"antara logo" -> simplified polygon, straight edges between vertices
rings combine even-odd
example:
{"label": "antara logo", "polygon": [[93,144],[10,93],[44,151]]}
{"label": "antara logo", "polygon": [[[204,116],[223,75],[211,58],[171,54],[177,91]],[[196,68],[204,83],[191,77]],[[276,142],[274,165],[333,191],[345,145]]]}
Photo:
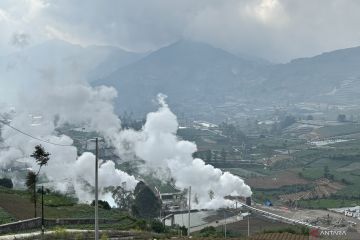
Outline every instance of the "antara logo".
{"label": "antara logo", "polygon": [[344,236],[346,235],[346,231],[342,230],[322,230],[315,228],[311,228],[309,234],[309,240],[316,240],[320,239],[321,236]]}
{"label": "antara logo", "polygon": [[346,235],[346,231],[342,230],[322,230],[321,232],[320,230],[320,235],[323,236],[344,236]]}

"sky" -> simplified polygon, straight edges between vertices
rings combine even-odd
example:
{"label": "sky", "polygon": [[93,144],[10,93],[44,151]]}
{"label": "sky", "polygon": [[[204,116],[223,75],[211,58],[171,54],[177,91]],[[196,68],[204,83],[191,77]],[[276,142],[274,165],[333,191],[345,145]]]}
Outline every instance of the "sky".
{"label": "sky", "polygon": [[4,55],[50,39],[59,39],[84,46],[93,45],[108,45],[117,46],[127,50],[140,52],[154,50],[181,39],[205,42],[236,54],[241,54],[263,58],[275,62],[285,62],[294,58],[312,56],[327,51],[360,45],[360,1],[355,0],[195,0],[16,0],[0,0],[0,55]]}

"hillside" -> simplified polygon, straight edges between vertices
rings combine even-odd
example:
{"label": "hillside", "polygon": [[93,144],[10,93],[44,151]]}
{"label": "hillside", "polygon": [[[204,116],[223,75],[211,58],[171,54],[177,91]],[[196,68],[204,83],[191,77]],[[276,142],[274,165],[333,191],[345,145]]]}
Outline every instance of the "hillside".
{"label": "hillside", "polygon": [[0,98],[9,98],[16,95],[19,89],[31,89],[32,85],[40,79],[49,78],[60,78],[68,81],[75,79],[85,79],[94,85],[106,85],[115,87],[118,91],[119,96],[116,101],[116,109],[118,113],[131,112],[137,117],[142,117],[148,112],[156,108],[154,99],[159,92],[168,95],[168,101],[174,111],[179,115],[189,118],[221,121],[229,116],[246,117],[258,111],[262,112],[267,111],[275,106],[301,103],[330,104],[351,106],[359,103],[358,96],[360,92],[360,47],[337,50],[312,57],[297,59],[285,64],[272,64],[255,58],[238,56],[207,44],[182,40],[148,54],[135,53],[129,52],[113,47],[97,46],[83,47],[56,40],[52,40],[0,59],[0,72],[2,79],[9,82],[9,88],[0,90]]}
{"label": "hillside", "polygon": [[281,99],[289,99],[292,101],[307,101],[322,102],[336,104],[350,104],[358,102],[356,97],[360,92],[360,47],[343,49],[325,53],[314,57],[306,58],[296,59],[286,64],[276,65],[267,77],[267,80],[264,85],[268,90],[269,94],[273,97],[277,96]]}
{"label": "hillside", "polygon": [[169,95],[169,103],[177,113],[202,116],[218,115],[221,110],[228,114],[250,111],[243,108],[268,107],[290,103],[309,102],[345,105],[353,104],[358,102],[356,97],[360,92],[360,47],[339,50],[312,57],[297,59],[285,64],[272,64],[262,61],[236,56],[225,51],[206,44],[187,41],[180,41],[160,49],[134,63],[120,68],[107,77],[94,82],[94,85],[106,85],[113,86],[119,91],[119,97],[116,104],[118,112],[128,111],[141,115],[155,108],[153,101],[159,92]]}
{"label": "hillside", "polygon": [[244,59],[231,54],[223,50],[201,43],[186,41],[180,41],[166,47],[162,48],[137,62],[119,69],[108,77],[95,83],[97,86],[103,84],[113,86],[119,91],[119,98],[117,104],[119,112],[126,110],[137,113],[143,113],[148,111],[153,108],[152,101],[159,92],[163,93],[169,96],[169,103],[178,111],[182,112],[203,110],[237,98],[244,98],[249,96],[248,89],[260,84],[263,80],[260,74],[268,65],[257,61]]}

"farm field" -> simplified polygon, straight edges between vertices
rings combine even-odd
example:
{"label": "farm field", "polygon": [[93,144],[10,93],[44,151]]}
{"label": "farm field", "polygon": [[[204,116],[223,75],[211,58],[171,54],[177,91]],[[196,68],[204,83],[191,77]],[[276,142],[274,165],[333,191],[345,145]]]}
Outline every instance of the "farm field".
{"label": "farm field", "polygon": [[[320,199],[316,204],[320,209],[329,206],[342,206],[348,204],[354,204],[360,197],[360,144],[360,124],[349,122],[341,123],[333,122],[327,126],[325,121],[324,127],[320,125],[313,129],[308,135],[318,140],[323,140],[327,144],[319,145],[311,144],[311,140],[306,140],[296,135],[304,133],[291,132],[291,128],[282,134],[257,135],[241,139],[231,138],[231,133],[223,134],[219,131],[204,131],[197,129],[182,129],[180,134],[183,138],[194,141],[198,146],[199,151],[205,151],[200,156],[205,161],[218,167],[241,177],[250,185],[254,193],[254,200],[261,202],[269,198],[275,204],[283,205],[286,199],[302,199],[301,205],[306,208],[314,208],[315,200]],[[244,159],[254,164],[235,165],[231,166],[226,160],[235,161]],[[226,151],[226,159],[219,160],[221,156],[220,151]],[[329,179],[329,184],[319,184],[320,179]],[[334,141],[334,139],[346,139],[346,141]],[[218,159],[213,159],[215,154]],[[212,154],[207,153],[212,150]],[[213,161],[208,161],[209,157]],[[282,196],[282,202],[279,196]]]}
{"label": "farm field", "polygon": [[279,188],[284,186],[295,185],[302,185],[309,184],[309,181],[305,179],[298,176],[299,175],[292,171],[283,171],[285,172],[280,172],[275,174],[271,176],[267,176],[257,177],[246,179],[246,183],[250,185],[252,188],[259,189],[274,189]]}
{"label": "farm field", "polygon": [[[45,218],[92,218],[94,214],[94,208],[86,204],[77,204],[73,199],[55,194],[44,196],[44,205]],[[32,218],[34,217],[34,205],[30,201],[29,196],[26,191],[11,190],[0,188],[0,209],[2,209],[7,216],[11,216],[3,219],[10,219],[20,220]],[[120,211],[114,209],[110,210],[99,208],[99,218],[118,219],[125,215]],[[41,197],[38,198],[37,211],[39,217],[41,213]]]}

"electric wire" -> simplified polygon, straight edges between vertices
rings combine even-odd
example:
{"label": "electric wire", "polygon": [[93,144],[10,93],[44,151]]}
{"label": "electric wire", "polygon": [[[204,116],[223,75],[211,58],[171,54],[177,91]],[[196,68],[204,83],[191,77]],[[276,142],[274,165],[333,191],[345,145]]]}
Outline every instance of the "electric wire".
{"label": "electric wire", "polygon": [[75,147],[72,145],[66,144],[62,144],[51,142],[52,141],[42,139],[34,136],[19,129],[13,126],[12,126],[4,120],[1,120],[0,118],[0,123],[1,123],[20,133],[26,136],[41,142],[57,146],[66,147]]}

